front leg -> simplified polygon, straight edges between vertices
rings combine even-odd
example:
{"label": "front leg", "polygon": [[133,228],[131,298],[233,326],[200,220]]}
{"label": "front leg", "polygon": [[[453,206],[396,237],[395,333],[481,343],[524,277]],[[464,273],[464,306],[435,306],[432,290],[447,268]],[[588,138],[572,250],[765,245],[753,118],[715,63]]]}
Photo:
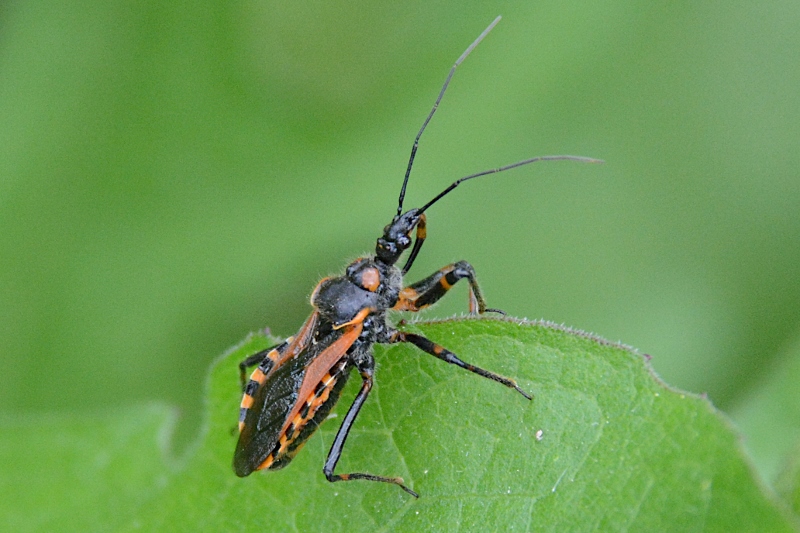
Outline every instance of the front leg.
{"label": "front leg", "polygon": [[513,379],[507,378],[465,362],[452,352],[421,335],[399,331],[395,331],[390,337],[390,342],[394,343],[403,342],[407,342],[416,346],[425,352],[434,356],[448,363],[452,364],[486,378],[493,380],[517,391],[530,401],[533,397],[520,388]]}
{"label": "front leg", "polygon": [[415,312],[425,308],[435,303],[450,290],[455,283],[462,279],[467,279],[469,283],[469,309],[471,313],[497,312],[503,314],[500,310],[487,308],[486,304],[477,282],[474,269],[467,261],[460,261],[444,267],[428,277],[403,289],[400,293],[398,301],[393,308],[394,310]]}

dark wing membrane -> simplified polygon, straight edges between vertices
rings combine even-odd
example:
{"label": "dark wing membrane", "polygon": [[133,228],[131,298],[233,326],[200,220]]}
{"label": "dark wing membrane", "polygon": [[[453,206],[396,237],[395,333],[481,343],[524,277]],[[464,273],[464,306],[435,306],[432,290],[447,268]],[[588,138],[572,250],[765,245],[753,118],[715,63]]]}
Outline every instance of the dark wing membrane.
{"label": "dark wing membrane", "polygon": [[318,342],[308,342],[296,355],[275,368],[268,375],[265,382],[253,395],[253,405],[247,412],[235,451],[233,464],[236,474],[242,477],[248,475],[258,468],[275,448],[279,440],[288,416],[297,402],[299,394],[307,368],[314,359],[342,335],[341,330],[334,330]]}

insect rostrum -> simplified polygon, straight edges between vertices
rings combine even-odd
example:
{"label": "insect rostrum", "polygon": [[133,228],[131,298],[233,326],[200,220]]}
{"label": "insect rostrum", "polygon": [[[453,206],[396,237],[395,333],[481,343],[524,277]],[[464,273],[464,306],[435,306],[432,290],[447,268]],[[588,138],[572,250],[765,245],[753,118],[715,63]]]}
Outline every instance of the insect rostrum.
{"label": "insect rostrum", "polygon": [[[287,465],[335,405],[352,370],[358,370],[362,380],[361,388],[340,425],[323,468],[324,475],[331,482],[361,479],[396,484],[412,496],[419,497],[401,478],[361,473],[337,474],[335,469],[349,432],[374,383],[375,363],[371,347],[376,343],[411,343],[423,351],[444,361],[514,389],[530,401],[531,396],[516,385],[515,381],[467,363],[445,348],[420,335],[395,329],[387,320],[388,311],[418,311],[435,303],[458,281],[465,279],[469,285],[469,308],[471,313],[500,312],[488,308],[478,285],[473,267],[465,261],[449,264],[418,282],[404,287],[403,278],[412,266],[426,238],[426,210],[464,181],[543,160],[573,160],[583,162],[600,162],[594,159],[572,156],[541,156],[470,175],[457,180],[422,207],[403,212],[403,199],[420,138],[436,110],[457,67],[499,21],[499,16],[467,49],[452,67],[434,105],[416,136],[400,193],[397,212],[378,239],[374,255],[358,259],[348,266],[343,276],[326,278],[319,282],[311,297],[313,312],[297,334],[278,345],[250,356],[239,364],[244,393],[240,408],[239,437],[233,460],[235,473],[242,477],[261,469],[278,469]],[[402,269],[395,265],[409,247],[410,252]],[[246,381],[246,369],[258,365]]]}

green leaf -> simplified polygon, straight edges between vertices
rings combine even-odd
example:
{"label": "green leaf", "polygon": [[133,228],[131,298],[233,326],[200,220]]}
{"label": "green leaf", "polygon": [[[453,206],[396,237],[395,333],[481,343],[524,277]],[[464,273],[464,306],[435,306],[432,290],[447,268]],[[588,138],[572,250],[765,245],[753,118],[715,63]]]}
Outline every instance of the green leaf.
{"label": "green leaf", "polygon": [[795,514],[800,515],[800,442],[790,456],[785,467],[775,483],[776,489],[778,493],[788,504]]}
{"label": "green leaf", "polygon": [[797,393],[797,384],[800,380],[800,339],[788,345],[764,374],[757,386],[732,410],[732,418],[747,437],[745,443],[758,469],[767,480],[772,481],[777,492],[796,514],[800,515],[800,398]]}
{"label": "green leaf", "polygon": [[[29,494],[26,509],[39,525],[66,524],[67,510],[81,511],[80,529],[170,530],[363,531],[542,531],[798,531],[792,515],[755,478],[728,423],[705,399],[669,389],[653,375],[643,356],[624,346],[548,324],[492,319],[462,319],[402,326],[447,346],[467,361],[516,379],[522,388],[536,395],[531,402],[512,390],[452,366],[408,346],[376,346],[377,384],[352,430],[337,472],[363,471],[401,477],[422,496],[416,500],[394,486],[360,481],[329,484],[320,471],[336,429],[359,384],[355,377],[348,385],[332,420],[326,421],[288,468],[238,479],[231,469],[239,402],[238,361],[271,343],[264,335],[253,335],[213,365],[209,381],[207,422],[194,449],[179,470],[158,458],[155,436],[167,418],[163,408],[129,413],[101,428],[64,421],[55,433],[30,422],[21,435],[41,433],[43,445],[37,451],[46,462],[32,474],[40,488],[47,471],[73,459],[71,476],[92,477],[97,471],[107,474],[83,486],[67,504],[49,501],[70,487],[66,473],[45,502]],[[80,435],[74,448],[87,447],[76,457],[57,447],[48,455],[46,441],[57,441],[62,429]],[[117,465],[120,471],[80,469],[99,462],[98,457],[109,457],[103,465]],[[118,482],[132,473],[134,478],[127,489],[131,501],[123,501]],[[16,479],[23,484],[26,464],[16,466]],[[26,526],[21,512],[8,525]],[[13,461],[13,449],[2,458]]]}
{"label": "green leaf", "polygon": [[164,487],[173,468],[162,459],[174,417],[174,411],[158,404],[93,415],[40,415],[0,417],[0,525],[1,531],[88,531],[109,530],[132,522],[140,505]]}
{"label": "green leaf", "polygon": [[732,410],[731,415],[733,419],[747,437],[745,444],[752,455],[757,468],[767,480],[774,481],[779,475],[781,467],[790,461],[789,456],[800,443],[800,397],[797,393],[797,385],[800,381],[800,339],[789,345],[775,358],[771,368],[767,369],[753,390]]}
{"label": "green leaf", "polygon": [[[393,486],[364,482],[329,484],[320,472],[339,420],[328,420],[288,468],[239,480],[229,466],[236,438],[231,431],[237,418],[239,396],[237,362],[269,343],[257,335],[219,361],[211,373],[210,418],[198,452],[186,469],[142,517],[155,529],[192,525],[209,529],[270,527],[281,531],[397,529],[411,531],[438,529],[480,531],[490,523],[495,530],[751,530],[790,531],[790,523],[753,477],[730,427],[705,399],[669,390],[654,378],[641,355],[623,347],[548,325],[492,320],[458,320],[410,327],[449,347],[466,360],[513,378],[536,396],[532,403],[499,384],[469,374],[407,346],[377,347],[377,385],[350,434],[338,472],[359,471],[402,476],[422,497],[417,501]],[[350,383],[336,411],[340,420],[358,384]]]}

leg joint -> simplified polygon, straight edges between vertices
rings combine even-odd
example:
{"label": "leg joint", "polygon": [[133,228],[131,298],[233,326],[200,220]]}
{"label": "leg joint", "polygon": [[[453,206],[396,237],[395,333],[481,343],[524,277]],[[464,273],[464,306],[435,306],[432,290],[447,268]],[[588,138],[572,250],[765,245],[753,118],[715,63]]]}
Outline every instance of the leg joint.
{"label": "leg joint", "polygon": [[458,273],[459,277],[475,277],[475,271],[473,267],[469,262],[463,260],[457,262],[452,265],[454,273]]}

